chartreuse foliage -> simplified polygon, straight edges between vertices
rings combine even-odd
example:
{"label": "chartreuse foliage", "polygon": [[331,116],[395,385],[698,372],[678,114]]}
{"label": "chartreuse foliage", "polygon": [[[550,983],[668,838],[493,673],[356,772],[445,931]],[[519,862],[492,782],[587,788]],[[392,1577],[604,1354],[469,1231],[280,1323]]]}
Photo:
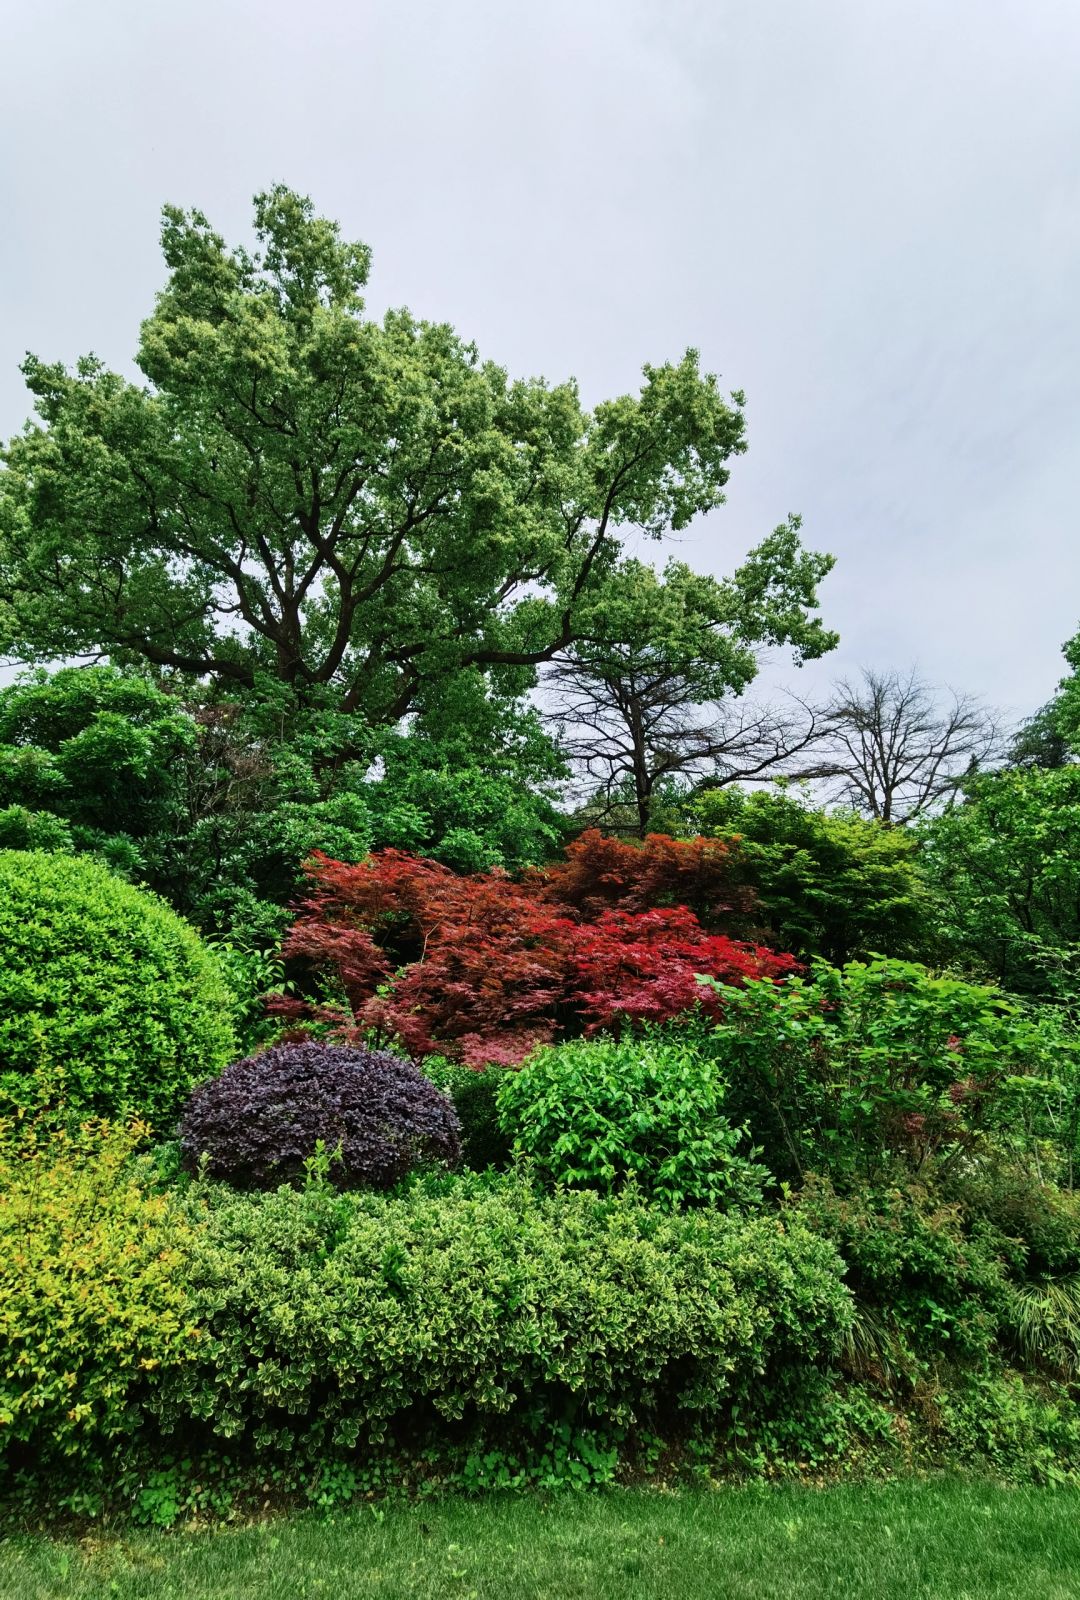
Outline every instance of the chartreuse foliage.
{"label": "chartreuse foliage", "polygon": [[147,1129],[91,1123],[78,1131],[29,1132],[23,1125],[0,1123],[0,1482],[20,1464],[39,1470],[63,1457],[89,1470],[139,1432],[146,1397],[165,1369],[188,1360],[196,1332],[186,1264],[195,1230],[177,1194],[156,1192],[131,1164],[131,1156]]}
{"label": "chartreuse foliage", "polygon": [[233,1049],[232,998],[214,960],[193,929],[157,898],[122,881],[88,857],[4,850],[0,854],[0,1097],[7,1106],[32,1107],[46,1101],[59,1101],[70,1114],[139,1113],[160,1129],[167,1129],[193,1084],[224,1066]]}
{"label": "chartreuse foliage", "polygon": [[702,1058],[691,1040],[672,1029],[638,1038],[576,1040],[538,1051],[518,1072],[501,1074],[497,1100],[500,1123],[517,1156],[526,1157],[548,1181],[612,1192],[633,1178],[644,1192],[666,1208],[692,1205],[751,1206],[761,1201],[766,1170],[751,1159],[748,1141],[725,1115],[726,1086],[716,1061]]}

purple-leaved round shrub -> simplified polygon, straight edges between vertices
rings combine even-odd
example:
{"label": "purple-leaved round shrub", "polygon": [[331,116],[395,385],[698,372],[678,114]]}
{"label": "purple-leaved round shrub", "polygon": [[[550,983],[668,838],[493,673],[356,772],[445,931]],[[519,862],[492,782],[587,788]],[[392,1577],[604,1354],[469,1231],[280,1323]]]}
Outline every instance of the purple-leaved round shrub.
{"label": "purple-leaved round shrub", "polygon": [[194,1169],[205,1159],[207,1172],[241,1187],[267,1187],[297,1178],[321,1141],[330,1160],[329,1179],[341,1187],[389,1188],[422,1163],[458,1164],[461,1152],[459,1122],[451,1101],[410,1061],[389,1052],[307,1042],[282,1044],[237,1062],[193,1091],[181,1119],[179,1133],[185,1166]]}

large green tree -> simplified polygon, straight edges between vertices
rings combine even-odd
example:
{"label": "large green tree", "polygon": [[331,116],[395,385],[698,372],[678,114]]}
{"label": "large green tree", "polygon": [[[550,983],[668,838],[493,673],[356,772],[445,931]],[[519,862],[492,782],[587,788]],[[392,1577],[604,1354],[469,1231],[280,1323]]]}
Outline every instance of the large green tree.
{"label": "large green tree", "polygon": [[1004,770],[975,776],[963,785],[962,801],[922,827],[921,857],[924,869],[936,891],[939,933],[949,955],[1011,988],[1076,1004],[1080,960],[1080,708],[1080,634],[1064,645],[1069,671],[1052,699],[1022,726],[1013,741]]}
{"label": "large green tree", "polygon": [[300,885],[302,861],[315,849],[348,860],[360,860],[371,848],[392,845],[435,857],[462,871],[539,862],[554,850],[563,830],[552,797],[562,766],[534,711],[490,694],[475,669],[429,689],[429,698],[401,730],[386,730],[363,758],[352,759],[352,719],[324,711],[294,719],[289,739],[277,737],[274,702],[289,693],[282,685],[245,705],[234,697],[188,701],[138,673],[101,665],[32,672],[0,690],[0,847],[73,850],[101,856],[118,872],[154,887],[203,929],[259,945],[272,939]]}
{"label": "large green tree", "polygon": [[946,953],[955,961],[1014,990],[1075,1000],[1080,964],[1080,766],[1022,767],[976,777],[965,786],[964,801],[924,825],[920,861],[936,894],[939,931]]}
{"label": "large green tree", "polygon": [[[535,670],[589,633],[592,646],[616,644],[628,610],[602,604],[610,586],[628,581],[622,542],[627,531],[657,539],[721,503],[731,458],[745,448],[741,394],[725,397],[691,352],[674,364],[645,367],[642,391],[584,409],[573,382],[514,381],[450,329],[395,310],[376,321],[363,312],[370,251],[315,214],[309,201],[280,186],[255,199],[256,252],[228,247],[201,213],[165,209],[162,241],[170,276],[142,330],[136,359],[147,382],[133,385],[88,356],[71,371],[29,356],[23,366],[39,418],[8,446],[0,482],[0,648],[30,662],[87,654],[177,671],[226,691],[261,691],[269,681],[285,686],[296,704],[346,714],[368,728],[389,727],[429,698],[429,687],[473,668],[503,696],[525,693]],[[771,638],[792,597],[785,575],[763,568],[763,584],[747,595],[737,631]]]}

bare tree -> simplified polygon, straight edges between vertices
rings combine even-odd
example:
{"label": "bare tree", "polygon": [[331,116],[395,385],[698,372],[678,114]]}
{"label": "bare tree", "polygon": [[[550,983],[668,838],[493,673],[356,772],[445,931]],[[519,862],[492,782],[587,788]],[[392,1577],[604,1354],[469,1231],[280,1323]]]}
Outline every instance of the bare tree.
{"label": "bare tree", "polygon": [[793,759],[809,750],[820,732],[814,708],[790,694],[777,704],[755,704],[732,697],[701,703],[701,685],[692,672],[674,671],[661,658],[650,664],[638,654],[621,664],[609,658],[602,670],[595,663],[572,659],[557,663],[546,682],[554,694],[553,713],[562,730],[562,744],[587,791],[598,821],[611,821],[630,808],[636,820],[636,833],[645,837],[657,793],[673,780],[707,778],[716,786],[779,775],[789,770]]}
{"label": "bare tree", "polygon": [[848,804],[886,824],[909,821],[937,807],[955,793],[964,777],[998,755],[1001,733],[992,712],[977,698],[952,691],[937,692],[913,670],[906,674],[863,669],[857,679],[841,680],[821,716],[821,757],[796,775],[820,781],[827,799]]}

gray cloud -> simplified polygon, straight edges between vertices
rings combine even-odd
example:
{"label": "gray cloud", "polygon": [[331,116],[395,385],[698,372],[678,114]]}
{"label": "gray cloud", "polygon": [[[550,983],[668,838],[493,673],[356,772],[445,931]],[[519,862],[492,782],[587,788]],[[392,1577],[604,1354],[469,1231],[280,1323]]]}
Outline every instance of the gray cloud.
{"label": "gray cloud", "polygon": [[1070,0],[757,0],[576,0],[525,6],[498,0],[374,0],[370,3],[104,0],[96,6],[40,0],[8,19],[0,92],[0,433],[15,431],[28,409],[15,366],[25,349],[68,360],[89,348],[125,369],[162,274],[156,236],[160,203],[198,204],[230,239],[246,236],[251,193],[280,178],[302,189],[376,251],[371,300],[450,320],[513,371],[577,376],[589,400],[634,386],[640,365],[698,345],[707,364],[749,395],[750,453],[734,468],[728,504],[684,540],[682,554],[720,572],[790,510],[801,510],[808,542],[838,555],[823,610],[844,637],[839,655],[801,675],[810,688],[857,662],[908,665],[1025,713],[1047,696],[1060,673],[1059,645],[1080,623],[1076,521],[1080,492],[1080,7]]}

